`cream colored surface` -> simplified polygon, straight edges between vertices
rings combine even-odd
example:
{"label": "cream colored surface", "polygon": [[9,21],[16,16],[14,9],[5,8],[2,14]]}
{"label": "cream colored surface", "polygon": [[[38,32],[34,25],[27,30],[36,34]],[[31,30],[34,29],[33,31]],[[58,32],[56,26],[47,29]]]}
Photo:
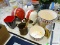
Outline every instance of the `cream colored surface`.
{"label": "cream colored surface", "polygon": [[36,25],[34,26],[30,29],[30,35],[35,38],[41,38],[45,35],[45,31],[44,30],[41,26]]}
{"label": "cream colored surface", "polygon": [[36,21],[37,19],[37,11],[32,11],[34,12],[31,12],[29,19],[33,21],[33,25]]}
{"label": "cream colored surface", "polygon": [[48,20],[52,20],[56,18],[57,17],[57,13],[51,10],[41,10],[40,12],[39,10],[38,16],[44,19]]}

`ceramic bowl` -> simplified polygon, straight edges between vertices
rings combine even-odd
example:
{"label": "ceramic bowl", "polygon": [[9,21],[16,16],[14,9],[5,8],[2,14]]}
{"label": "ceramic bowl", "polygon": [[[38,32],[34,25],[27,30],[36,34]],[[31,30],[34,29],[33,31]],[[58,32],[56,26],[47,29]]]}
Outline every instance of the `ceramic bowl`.
{"label": "ceramic bowl", "polygon": [[44,27],[43,29],[42,27],[38,25],[34,25],[34,26],[30,28],[29,33],[32,38],[33,39],[37,41],[38,41],[42,38],[44,37],[45,33]]}

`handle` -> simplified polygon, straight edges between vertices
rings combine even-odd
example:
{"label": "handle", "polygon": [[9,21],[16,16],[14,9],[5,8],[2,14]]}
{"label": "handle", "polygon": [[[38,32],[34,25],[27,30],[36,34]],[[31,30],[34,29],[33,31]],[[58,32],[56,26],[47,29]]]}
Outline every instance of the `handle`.
{"label": "handle", "polygon": [[[50,45],[52,45],[53,38],[54,32],[55,31],[53,31],[52,31],[50,43]],[[55,22],[53,25],[53,30],[54,30],[55,26]]]}

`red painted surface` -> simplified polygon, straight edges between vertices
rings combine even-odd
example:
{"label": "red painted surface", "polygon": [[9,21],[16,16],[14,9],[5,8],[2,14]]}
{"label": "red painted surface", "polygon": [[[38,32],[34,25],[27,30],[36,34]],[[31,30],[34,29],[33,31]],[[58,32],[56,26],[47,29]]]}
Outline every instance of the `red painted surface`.
{"label": "red painted surface", "polygon": [[[18,8],[17,7],[16,12],[15,9],[12,11],[12,15],[13,15],[16,16],[22,20],[24,19],[25,15],[25,13],[23,9],[22,8]],[[14,15],[14,11],[15,11],[15,15]]]}
{"label": "red painted surface", "polygon": [[39,1],[37,0],[31,0],[34,1]]}
{"label": "red painted surface", "polygon": [[33,12],[35,10],[30,10],[28,13],[26,18],[29,19],[29,17],[32,11]]}
{"label": "red painted surface", "polygon": [[7,16],[4,20],[4,22],[13,22],[15,18],[14,16]]}
{"label": "red painted surface", "polygon": [[40,1],[38,0],[32,0],[32,3],[36,3]]}

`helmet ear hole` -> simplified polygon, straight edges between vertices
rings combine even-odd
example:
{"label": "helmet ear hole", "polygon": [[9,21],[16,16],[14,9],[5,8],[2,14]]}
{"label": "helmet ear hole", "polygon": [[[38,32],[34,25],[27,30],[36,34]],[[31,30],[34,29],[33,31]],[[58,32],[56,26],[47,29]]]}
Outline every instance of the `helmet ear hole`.
{"label": "helmet ear hole", "polygon": [[27,23],[28,19],[24,18]]}
{"label": "helmet ear hole", "polygon": [[33,23],[33,21],[31,20],[29,20],[29,23]]}

